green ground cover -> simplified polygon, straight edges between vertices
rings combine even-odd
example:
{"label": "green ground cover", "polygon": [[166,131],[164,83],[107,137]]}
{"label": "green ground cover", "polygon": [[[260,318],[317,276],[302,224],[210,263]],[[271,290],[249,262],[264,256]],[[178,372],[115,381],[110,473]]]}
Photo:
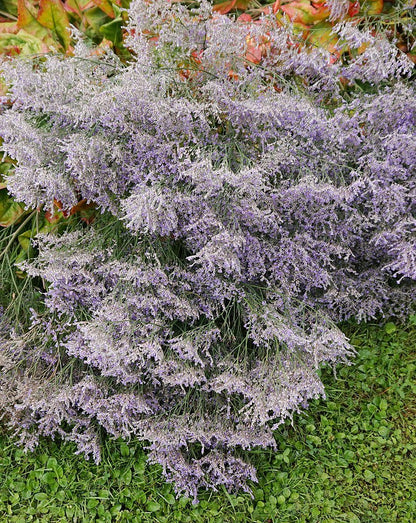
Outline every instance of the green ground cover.
{"label": "green ground cover", "polygon": [[224,491],[201,493],[199,505],[193,506],[188,498],[175,499],[172,487],[164,483],[158,467],[148,465],[141,445],[106,440],[103,463],[97,466],[75,455],[72,445],[46,441],[32,454],[25,455],[8,436],[0,435],[0,521],[13,523],[40,522],[190,522],[229,523],[236,522],[309,522],[387,523],[416,521],[416,383],[414,379],[416,364],[416,316],[412,316],[407,327],[397,327],[390,322],[384,325],[346,326],[346,332],[351,336],[358,354],[351,367],[339,367],[336,380],[330,368],[322,372],[327,391],[327,400],[316,400],[306,412],[295,417],[294,426],[287,423],[276,434],[278,452],[254,452],[252,456],[258,468],[259,484],[253,487],[254,499],[245,494],[229,495]]}

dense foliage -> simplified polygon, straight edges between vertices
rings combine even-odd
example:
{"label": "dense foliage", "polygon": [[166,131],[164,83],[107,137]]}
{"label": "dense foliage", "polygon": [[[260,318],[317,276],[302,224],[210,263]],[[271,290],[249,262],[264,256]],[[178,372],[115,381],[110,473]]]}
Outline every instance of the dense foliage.
{"label": "dense foliage", "polygon": [[[17,162],[6,182],[11,195],[29,207],[70,211],[81,202],[94,202],[101,212],[91,227],[78,225],[62,234],[42,234],[36,239],[37,256],[19,266],[46,295],[33,311],[30,326],[10,325],[7,313],[3,317],[0,406],[27,448],[33,448],[42,434],[74,441],[79,451],[100,460],[100,428],[115,436],[149,441],[149,459],[160,464],[177,489],[196,498],[198,486],[245,488],[247,479],[256,479],[255,470],[243,451],[257,447],[276,447],[272,431],[286,418],[325,392],[318,373],[321,366],[347,360],[353,349],[335,323],[352,317],[362,321],[380,315],[406,316],[415,298],[416,262],[415,136],[416,124],[415,88],[401,80],[411,73],[413,63],[387,40],[343,22],[336,28],[342,40],[358,50],[365,42],[365,49],[334,64],[329,51],[298,48],[291,44],[291,31],[267,14],[255,25],[217,14],[204,2],[194,11],[181,5],[135,0],[131,4],[127,43],[135,57],[126,66],[111,52],[92,58],[90,47],[80,38],[71,57],[48,55],[35,60],[4,61],[1,68],[9,86],[0,123],[4,151]],[[343,80],[368,86],[364,93],[342,91]],[[265,42],[260,60],[248,60],[246,56]],[[302,90],[289,81],[293,75],[302,79]],[[316,101],[325,98],[330,105],[322,108]]]}
{"label": "dense foliage", "polygon": [[104,44],[110,44],[120,47],[122,42],[122,6],[126,7],[127,3],[120,0],[3,0],[0,4],[0,54],[14,56],[29,56],[50,51],[60,51],[70,53],[72,48],[71,35],[71,26],[75,26],[98,44],[104,40]]}

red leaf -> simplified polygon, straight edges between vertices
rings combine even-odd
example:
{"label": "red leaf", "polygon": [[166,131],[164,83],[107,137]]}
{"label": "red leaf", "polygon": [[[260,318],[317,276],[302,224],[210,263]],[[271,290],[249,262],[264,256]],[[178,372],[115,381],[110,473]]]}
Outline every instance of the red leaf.
{"label": "red leaf", "polygon": [[213,10],[221,14],[226,14],[232,10],[235,9],[243,10],[243,11],[247,9],[248,6],[252,0],[228,0],[226,1],[216,5],[214,5]]}
{"label": "red leaf", "polygon": [[359,13],[360,9],[360,3],[358,0],[354,2],[349,3],[351,4],[350,5],[348,12],[348,16],[352,17]]}
{"label": "red leaf", "polygon": [[37,20],[43,26],[53,31],[56,35],[60,44],[64,47],[65,51],[69,47],[70,43],[69,22],[67,13],[61,0],[40,0],[39,9]]}
{"label": "red leaf", "polygon": [[17,24],[19,28],[23,28],[33,22],[36,22],[36,12],[33,6],[28,0],[18,0],[18,17]]}
{"label": "red leaf", "polygon": [[93,0],[66,0],[64,6],[64,7],[67,12],[74,13],[78,16],[81,17],[83,12],[95,6]]}

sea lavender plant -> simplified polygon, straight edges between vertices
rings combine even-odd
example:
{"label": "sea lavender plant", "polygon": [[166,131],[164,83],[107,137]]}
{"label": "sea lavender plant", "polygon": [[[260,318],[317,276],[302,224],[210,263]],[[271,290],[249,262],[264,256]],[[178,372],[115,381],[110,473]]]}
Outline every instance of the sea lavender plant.
{"label": "sea lavender plant", "polygon": [[[91,228],[36,238],[37,256],[20,266],[45,294],[28,328],[1,333],[0,409],[27,449],[33,448],[41,434],[76,442],[79,451],[100,460],[99,436],[101,427],[115,437],[134,437],[148,442],[150,460],[161,464],[167,478],[175,482],[177,490],[197,498],[198,487],[247,488],[246,480],[255,480],[255,472],[244,451],[257,447],[274,447],[273,429],[325,392],[317,372],[322,365],[347,361],[354,351],[335,323],[352,317],[363,320],[381,315],[406,315],[415,299],[415,145],[416,115],[415,88],[397,80],[388,88],[376,85],[371,94],[355,94],[326,110],[292,89],[279,92],[260,67],[250,67],[240,58],[248,30],[218,16],[212,22],[205,3],[195,18],[179,5],[163,4],[163,9],[137,1],[132,3],[129,42],[138,58],[125,66],[110,54],[91,60],[80,42],[72,59],[49,55],[35,61],[9,61],[1,65],[10,86],[0,123],[4,149],[18,164],[6,182],[12,194],[27,205],[52,207],[55,200],[67,211],[81,199],[97,202],[102,212]],[[207,35],[196,75],[185,79],[176,61],[190,58],[201,35]],[[159,48],[146,40],[147,20],[158,21]],[[179,24],[189,39],[175,36]],[[211,23],[221,37],[214,43]],[[375,84],[386,77],[377,73],[372,79]],[[238,40],[228,45],[227,34]]]}

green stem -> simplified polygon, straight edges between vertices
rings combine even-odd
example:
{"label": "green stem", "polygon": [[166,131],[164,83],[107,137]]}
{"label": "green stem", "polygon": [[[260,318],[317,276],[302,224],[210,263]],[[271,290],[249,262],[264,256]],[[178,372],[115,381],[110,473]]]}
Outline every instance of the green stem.
{"label": "green stem", "polygon": [[5,11],[0,10],[0,16],[2,16],[9,19],[16,21],[18,20],[18,18],[10,13],[9,13]]}
{"label": "green stem", "polygon": [[4,250],[0,253],[0,260],[6,255],[14,241],[22,229],[27,223],[37,212],[37,210],[33,210],[27,217],[17,229],[11,237],[11,238]]}

